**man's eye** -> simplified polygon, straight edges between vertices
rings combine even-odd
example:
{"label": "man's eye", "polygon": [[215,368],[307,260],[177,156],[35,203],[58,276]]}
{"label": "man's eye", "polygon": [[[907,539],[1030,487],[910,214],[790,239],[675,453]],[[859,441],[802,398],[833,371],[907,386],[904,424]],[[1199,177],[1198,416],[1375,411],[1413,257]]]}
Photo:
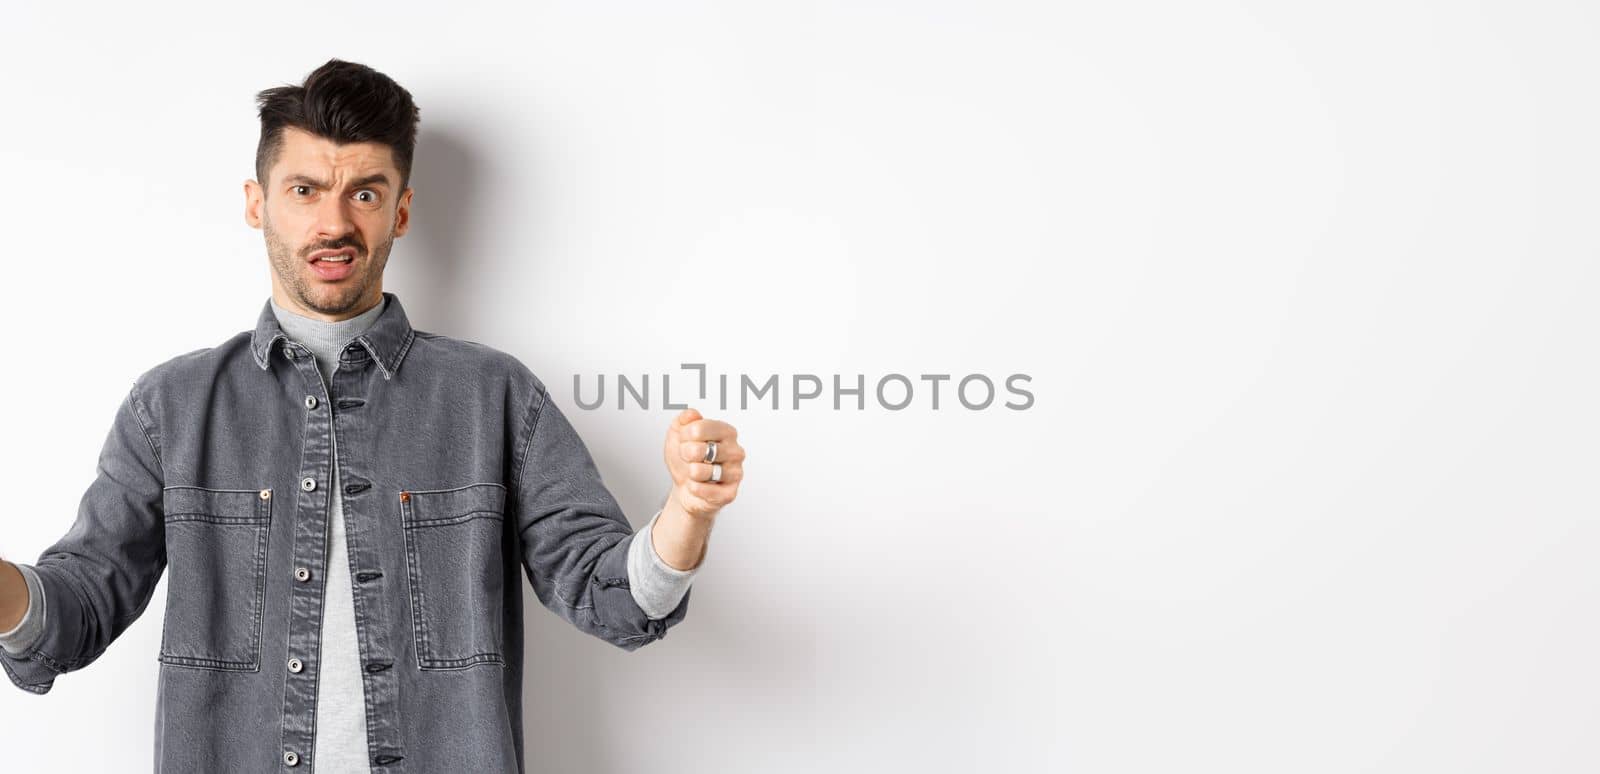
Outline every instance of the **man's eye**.
{"label": "man's eye", "polygon": [[292,188],[292,190],[295,194],[300,196],[309,195],[310,190],[309,186],[301,185],[297,185]]}
{"label": "man's eye", "polygon": [[371,203],[377,201],[376,193],[370,190],[362,190],[357,193],[357,199],[365,203]]}

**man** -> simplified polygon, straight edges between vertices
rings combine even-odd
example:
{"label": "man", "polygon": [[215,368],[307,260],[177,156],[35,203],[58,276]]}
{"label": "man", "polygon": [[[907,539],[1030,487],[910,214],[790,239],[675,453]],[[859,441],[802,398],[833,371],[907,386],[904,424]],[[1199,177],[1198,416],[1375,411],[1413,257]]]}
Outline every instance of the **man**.
{"label": "man", "polygon": [[479,772],[522,771],[522,568],[543,605],[583,631],[630,651],[661,637],[683,618],[715,517],[737,495],[745,454],[732,427],[687,408],[670,422],[663,453],[673,485],[662,508],[636,533],[607,489],[585,445],[539,379],[514,357],[484,345],[412,328],[398,298],[381,287],[392,242],[408,230],[417,110],[407,90],[371,68],[334,59],[300,84],[259,93],[261,129],[254,180],[245,182],[246,221],[263,231],[272,270],[272,293],[253,326],[216,346],[179,355],[140,374],[120,405],[71,529],[31,566],[0,561],[0,664],[18,687],[42,695],[59,675],[92,663],[143,611],[164,568],[168,575],[157,712],[157,771]]}

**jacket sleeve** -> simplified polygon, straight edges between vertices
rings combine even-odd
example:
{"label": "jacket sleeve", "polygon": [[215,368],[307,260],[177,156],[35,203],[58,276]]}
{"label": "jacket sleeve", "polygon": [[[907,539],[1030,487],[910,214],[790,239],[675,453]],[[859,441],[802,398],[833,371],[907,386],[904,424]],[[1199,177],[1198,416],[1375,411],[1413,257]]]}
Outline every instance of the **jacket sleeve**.
{"label": "jacket sleeve", "polygon": [[516,461],[519,472],[512,489],[524,567],[540,603],[579,629],[630,652],[665,635],[667,629],[685,618],[692,589],[686,589],[681,599],[664,617],[652,618],[639,604],[630,588],[628,560],[633,540],[648,539],[648,534],[634,531],[612,494],[608,491],[585,443],[539,383],[526,419],[524,449]]}
{"label": "jacket sleeve", "polygon": [[45,550],[32,566],[44,598],[44,631],[19,654],[0,650],[0,663],[13,683],[24,690],[39,694],[48,693],[57,675],[84,667],[95,660],[143,612],[165,567],[163,496],[164,480],[156,444],[139,397],[137,380],[119,407],[98,458],[96,476],[80,499],[75,522],[61,539]]}

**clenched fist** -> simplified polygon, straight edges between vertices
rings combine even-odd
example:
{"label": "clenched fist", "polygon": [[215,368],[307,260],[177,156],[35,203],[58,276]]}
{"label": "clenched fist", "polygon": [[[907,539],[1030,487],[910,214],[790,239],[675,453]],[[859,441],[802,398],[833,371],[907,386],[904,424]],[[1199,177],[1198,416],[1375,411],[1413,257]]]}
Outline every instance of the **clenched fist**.
{"label": "clenched fist", "polygon": [[734,500],[743,475],[744,448],[738,444],[736,428],[726,422],[705,418],[694,408],[685,408],[670,424],[665,441],[664,458],[673,481],[672,498],[684,512],[697,518],[710,519],[722,508]]}

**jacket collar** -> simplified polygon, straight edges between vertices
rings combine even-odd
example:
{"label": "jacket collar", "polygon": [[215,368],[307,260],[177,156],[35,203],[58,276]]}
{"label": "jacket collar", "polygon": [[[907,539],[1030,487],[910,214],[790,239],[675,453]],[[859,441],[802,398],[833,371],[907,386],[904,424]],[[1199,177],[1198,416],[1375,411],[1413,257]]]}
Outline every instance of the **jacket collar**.
{"label": "jacket collar", "polygon": [[[355,338],[370,354],[379,365],[386,379],[392,378],[416,336],[397,296],[389,291],[382,292],[384,308],[366,330]],[[288,338],[278,322],[269,297],[264,303],[252,334],[251,349],[257,365],[264,370],[270,366],[270,357],[277,342]]]}

